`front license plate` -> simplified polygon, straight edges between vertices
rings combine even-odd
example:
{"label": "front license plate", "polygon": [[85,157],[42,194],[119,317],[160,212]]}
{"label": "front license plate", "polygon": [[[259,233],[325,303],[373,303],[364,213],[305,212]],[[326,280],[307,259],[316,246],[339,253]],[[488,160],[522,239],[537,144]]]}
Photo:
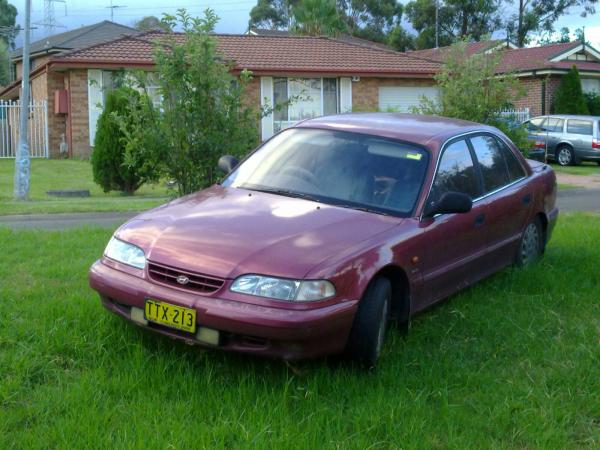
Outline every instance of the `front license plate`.
{"label": "front license plate", "polygon": [[196,329],[196,310],[174,305],[168,303],[155,300],[147,299],[145,305],[145,316],[147,320],[152,322],[188,332],[194,333]]}

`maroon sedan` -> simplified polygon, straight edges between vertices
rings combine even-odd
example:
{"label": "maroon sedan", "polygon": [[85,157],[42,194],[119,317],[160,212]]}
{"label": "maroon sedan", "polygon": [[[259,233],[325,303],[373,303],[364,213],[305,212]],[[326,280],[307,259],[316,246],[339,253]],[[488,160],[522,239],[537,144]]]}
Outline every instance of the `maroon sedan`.
{"label": "maroon sedan", "polygon": [[555,175],[548,165],[524,159],[509,139],[495,128],[444,118],[395,114],[350,114],[307,120],[274,136],[238,165],[233,157],[221,157],[220,166],[230,172],[222,183],[141,214],[118,229],[107,246],[104,256],[91,267],[90,282],[107,309],[141,326],[184,341],[229,350],[294,359],[344,352],[370,365],[378,358],[390,318],[406,328],[412,315],[510,264],[528,265],[542,254],[557,220]]}

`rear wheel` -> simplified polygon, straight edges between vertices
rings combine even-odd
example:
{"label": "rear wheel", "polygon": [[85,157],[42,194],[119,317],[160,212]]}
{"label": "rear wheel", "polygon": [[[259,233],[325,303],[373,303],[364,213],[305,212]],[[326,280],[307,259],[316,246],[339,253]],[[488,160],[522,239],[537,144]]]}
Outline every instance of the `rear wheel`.
{"label": "rear wheel", "polygon": [[539,259],[542,253],[543,245],[543,237],[542,228],[540,220],[537,217],[529,223],[525,228],[522,235],[517,256],[517,265],[520,267],[525,267],[530,265]]}
{"label": "rear wheel", "polygon": [[381,352],[389,319],[392,295],[391,285],[388,279],[384,278],[376,278],[369,286],[359,303],[358,308],[350,335],[348,341],[346,351],[351,358],[369,367],[374,366]]}
{"label": "rear wheel", "polygon": [[564,166],[575,165],[575,158],[573,150],[571,147],[564,145],[557,149],[556,155],[556,159],[560,166]]}

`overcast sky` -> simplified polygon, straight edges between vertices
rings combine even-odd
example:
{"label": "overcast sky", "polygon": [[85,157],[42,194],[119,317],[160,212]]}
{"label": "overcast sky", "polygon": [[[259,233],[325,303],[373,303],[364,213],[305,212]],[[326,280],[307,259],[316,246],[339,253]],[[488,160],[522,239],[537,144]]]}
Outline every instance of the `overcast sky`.
{"label": "overcast sky", "polygon": [[[242,33],[246,31],[250,9],[256,4],[256,0],[154,0],[112,0],[113,5],[121,7],[114,9],[114,21],[127,25],[132,25],[137,19],[149,15],[161,16],[163,12],[173,13],[179,8],[185,8],[194,15],[201,15],[203,10],[208,7],[214,9],[220,18],[217,31],[223,33]],[[56,33],[69,29],[77,28],[111,18],[110,6],[111,0],[63,0],[67,3],[61,3],[57,1],[54,5],[55,17],[56,22],[66,28],[56,28]],[[580,17],[580,10],[574,7],[569,15],[562,17],[557,24],[557,29],[567,25],[572,31],[585,25],[586,37],[596,48],[600,49],[600,12],[595,15],[584,18]],[[44,0],[32,0],[32,22],[44,22]],[[25,0],[8,0],[19,10],[18,22],[22,24]],[[43,25],[32,25],[38,28],[32,31],[32,41],[45,37],[45,31]],[[504,12],[508,15],[512,12],[508,10]],[[498,34],[503,37],[503,33]]]}

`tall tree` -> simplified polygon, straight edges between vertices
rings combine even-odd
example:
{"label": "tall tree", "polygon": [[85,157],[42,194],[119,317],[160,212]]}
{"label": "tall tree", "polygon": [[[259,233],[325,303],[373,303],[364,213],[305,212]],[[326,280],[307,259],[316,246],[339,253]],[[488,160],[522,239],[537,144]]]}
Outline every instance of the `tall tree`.
{"label": "tall tree", "polygon": [[8,0],[0,0],[0,39],[7,44],[10,48],[14,48],[14,40],[18,31],[15,25],[16,21],[17,11],[16,7],[9,3]]}
{"label": "tall tree", "polygon": [[324,35],[335,36],[347,31],[347,26],[338,9],[335,0],[302,0],[293,10],[293,21],[291,30],[297,34],[314,35]]}
{"label": "tall tree", "polygon": [[555,113],[560,114],[589,114],[589,110],[582,90],[581,80],[576,66],[574,64],[569,72],[564,76],[563,76],[560,84],[556,91],[553,108]]}
{"label": "tall tree", "polygon": [[135,28],[141,31],[146,31],[159,29],[167,32],[171,31],[168,24],[165,23],[155,16],[146,16],[139,20],[134,23]]}
{"label": "tall tree", "polygon": [[[447,0],[439,5],[438,12],[439,34],[439,42],[441,46],[448,45],[456,40],[468,38],[477,41],[500,28],[502,24],[500,9],[502,0]],[[406,6],[405,10],[407,17],[417,32],[416,45],[419,49],[435,47],[435,20],[436,0],[412,0]]]}
{"label": "tall tree", "polygon": [[249,28],[262,28],[274,30],[287,30],[291,23],[293,5],[298,4],[298,0],[258,0],[257,5],[253,7],[250,13]]}
{"label": "tall tree", "polygon": [[401,27],[400,24],[403,12],[403,7],[397,0],[337,0],[338,8],[344,17],[348,27],[349,31],[352,35],[375,41],[383,42],[387,40],[391,31],[396,28]]}
{"label": "tall tree", "polygon": [[595,6],[599,0],[518,0],[517,10],[510,18],[507,23],[507,30],[510,36],[520,48],[528,43],[530,34],[541,31],[545,31],[550,32],[555,31],[553,27],[558,18],[567,13],[569,8],[577,6],[583,8],[581,15],[584,17],[589,14],[595,14]]}

